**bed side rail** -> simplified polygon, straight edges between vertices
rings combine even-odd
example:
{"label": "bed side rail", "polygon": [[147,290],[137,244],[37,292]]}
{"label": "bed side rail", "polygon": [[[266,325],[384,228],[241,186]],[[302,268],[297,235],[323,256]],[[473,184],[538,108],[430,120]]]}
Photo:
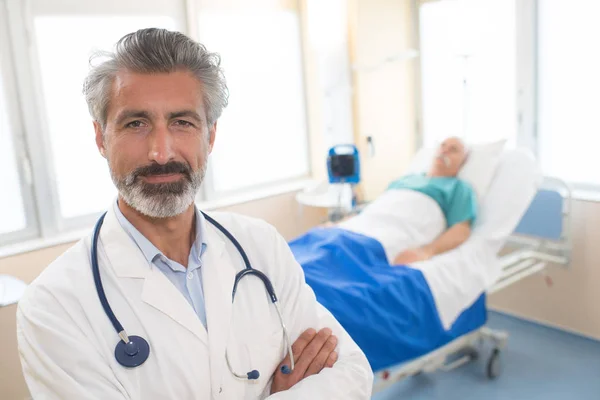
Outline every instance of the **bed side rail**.
{"label": "bed side rail", "polygon": [[536,259],[540,261],[550,262],[566,266],[570,265],[572,243],[571,238],[571,223],[572,191],[567,183],[557,178],[545,177],[541,186],[508,242],[507,245],[528,250],[526,254],[527,258]]}

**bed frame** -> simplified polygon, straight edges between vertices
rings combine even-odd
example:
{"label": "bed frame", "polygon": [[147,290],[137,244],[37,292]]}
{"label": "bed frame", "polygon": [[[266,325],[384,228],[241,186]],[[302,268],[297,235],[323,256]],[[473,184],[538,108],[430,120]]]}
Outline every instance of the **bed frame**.
{"label": "bed frame", "polygon": [[[552,178],[544,178],[544,182],[531,203],[514,232],[508,240],[501,254],[502,275],[498,280],[486,293],[491,294],[527,277],[539,273],[545,273],[545,269],[551,264],[569,267],[571,257],[571,190],[565,182]],[[373,393],[377,393],[406,378],[423,373],[428,373],[438,370],[449,371],[478,358],[482,351],[484,342],[491,342],[492,346],[486,365],[486,376],[492,380],[501,373],[500,352],[506,345],[508,338],[508,332],[495,330],[482,326],[425,355],[393,367],[375,372]]]}

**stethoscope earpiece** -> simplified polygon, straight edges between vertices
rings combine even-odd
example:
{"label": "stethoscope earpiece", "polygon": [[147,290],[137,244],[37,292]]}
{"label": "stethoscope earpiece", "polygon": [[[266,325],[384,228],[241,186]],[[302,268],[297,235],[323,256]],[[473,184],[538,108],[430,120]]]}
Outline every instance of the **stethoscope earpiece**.
{"label": "stethoscope earpiece", "polygon": [[288,365],[283,365],[280,370],[281,370],[282,373],[287,375],[291,373],[291,369],[290,368]]}

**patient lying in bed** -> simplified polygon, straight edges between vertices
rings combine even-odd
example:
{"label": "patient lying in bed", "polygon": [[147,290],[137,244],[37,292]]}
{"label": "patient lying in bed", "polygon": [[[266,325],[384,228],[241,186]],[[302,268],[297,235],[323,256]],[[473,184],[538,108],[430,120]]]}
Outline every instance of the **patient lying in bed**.
{"label": "patient lying in bed", "polygon": [[391,183],[386,191],[376,200],[370,204],[358,215],[339,223],[338,227],[368,236],[378,240],[382,244],[389,262],[395,265],[403,265],[425,260],[459,246],[470,236],[471,228],[477,214],[477,202],[475,192],[469,184],[459,179],[457,175],[467,156],[464,144],[460,139],[453,137],[445,140],[441,145],[428,173],[407,175]]}

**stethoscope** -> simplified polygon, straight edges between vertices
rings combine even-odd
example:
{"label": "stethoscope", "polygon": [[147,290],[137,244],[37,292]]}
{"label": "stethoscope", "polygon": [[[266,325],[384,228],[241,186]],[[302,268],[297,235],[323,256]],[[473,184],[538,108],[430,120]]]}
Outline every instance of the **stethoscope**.
{"label": "stethoscope", "polygon": [[[100,301],[105,312],[121,340],[117,344],[115,348],[115,358],[123,367],[132,368],[142,365],[149,358],[150,348],[148,342],[140,336],[129,336],[116,317],[109,304],[102,285],[99,271],[97,245],[100,231],[106,212],[97,220],[92,239],[91,258],[92,270],[96,288]],[[288,353],[290,357],[291,368],[285,364],[281,368],[281,372],[288,375],[294,369],[295,361],[288,332],[281,313],[273,285],[267,276],[259,270],[253,269],[247,256],[242,247],[229,231],[216,221],[202,212],[203,216],[232,242],[240,254],[246,267],[236,274],[233,287],[232,298],[233,303],[240,280],[246,276],[253,275],[261,279],[276,310],[286,339]],[[255,369],[244,374],[238,374],[232,369],[227,350],[225,354],[228,368],[234,376],[240,379],[257,380],[261,374]]]}

